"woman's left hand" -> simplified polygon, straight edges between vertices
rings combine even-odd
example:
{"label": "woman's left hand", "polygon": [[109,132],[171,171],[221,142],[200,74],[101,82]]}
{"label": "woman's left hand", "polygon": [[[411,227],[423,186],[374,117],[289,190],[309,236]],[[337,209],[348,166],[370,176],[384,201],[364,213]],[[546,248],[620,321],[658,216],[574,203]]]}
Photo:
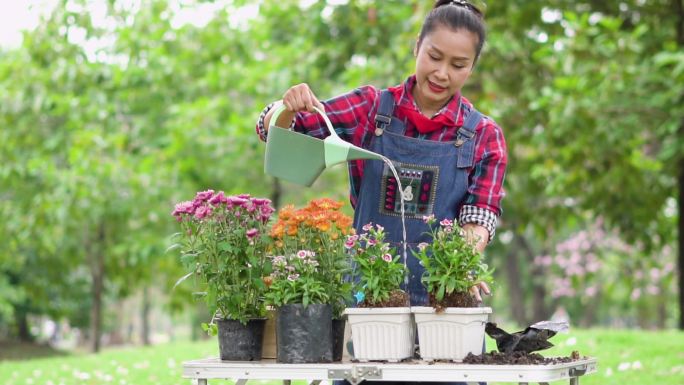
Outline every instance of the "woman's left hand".
{"label": "woman's left hand", "polygon": [[[488,243],[489,237],[490,234],[486,228],[477,224],[467,223],[463,227],[466,233],[466,237],[475,243],[475,248],[479,253],[483,253]],[[485,282],[480,282],[480,283],[470,288],[469,291],[478,303],[482,303],[482,292],[486,295],[491,295],[491,290]]]}
{"label": "woman's left hand", "polygon": [[491,295],[491,292],[488,286],[485,282],[480,282],[480,283],[470,288],[469,292],[475,299],[478,303],[482,303],[482,298],[481,294],[483,293],[487,295]]}

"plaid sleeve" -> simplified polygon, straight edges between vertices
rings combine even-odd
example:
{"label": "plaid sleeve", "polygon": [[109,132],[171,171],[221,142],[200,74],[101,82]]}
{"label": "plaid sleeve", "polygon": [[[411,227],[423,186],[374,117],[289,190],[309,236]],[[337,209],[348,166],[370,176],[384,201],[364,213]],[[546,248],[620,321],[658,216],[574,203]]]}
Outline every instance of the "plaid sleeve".
{"label": "plaid sleeve", "polygon": [[[321,102],[325,109],[326,114],[337,134],[343,139],[354,143],[362,134],[357,128],[365,129],[370,110],[379,92],[374,86],[363,86],[352,91]],[[328,130],[324,120],[318,113],[298,112],[290,128],[296,131],[318,138],[324,138],[328,136]],[[267,136],[267,131],[264,126],[265,115],[279,103],[274,101],[263,109],[256,124],[256,132],[261,139],[265,141]]]}
{"label": "plaid sleeve", "polygon": [[[342,139],[350,142],[355,143],[361,135],[361,131],[366,129],[369,112],[379,92],[374,86],[363,86],[352,91],[321,102],[325,108],[325,112],[337,134]],[[319,113],[300,112],[296,114],[294,130],[318,138],[324,138],[328,136],[328,131],[325,122]]]}
{"label": "plaid sleeve", "polygon": [[470,223],[485,227],[489,233],[489,238],[488,242],[490,242],[494,239],[498,218],[496,214],[490,210],[470,205],[463,205],[461,208],[458,221],[460,226]]}
{"label": "plaid sleeve", "polygon": [[482,122],[483,127],[475,145],[475,162],[469,176],[467,193],[463,205],[469,205],[488,210],[498,216],[502,215],[501,201],[505,194],[503,185],[507,163],[507,152],[506,143],[501,128],[487,116]]}
{"label": "plaid sleeve", "polygon": [[[280,103],[276,101],[269,104],[263,109],[259,116],[256,126],[256,132],[259,137],[262,141],[266,141],[267,137],[267,131],[264,125],[265,118],[269,111]],[[294,125],[294,121],[289,125],[291,130]]]}

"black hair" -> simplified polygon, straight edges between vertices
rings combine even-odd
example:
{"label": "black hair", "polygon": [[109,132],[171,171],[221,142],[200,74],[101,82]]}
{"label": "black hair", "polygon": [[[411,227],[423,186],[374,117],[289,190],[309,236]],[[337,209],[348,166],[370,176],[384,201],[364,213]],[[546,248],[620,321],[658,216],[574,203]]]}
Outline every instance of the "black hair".
{"label": "black hair", "polygon": [[426,17],[422,26],[418,39],[418,46],[423,41],[424,37],[433,32],[438,26],[443,25],[455,31],[460,29],[464,29],[478,35],[478,40],[474,62],[478,59],[486,38],[486,28],[482,12],[476,7],[470,3],[464,0],[438,0],[431,11]]}

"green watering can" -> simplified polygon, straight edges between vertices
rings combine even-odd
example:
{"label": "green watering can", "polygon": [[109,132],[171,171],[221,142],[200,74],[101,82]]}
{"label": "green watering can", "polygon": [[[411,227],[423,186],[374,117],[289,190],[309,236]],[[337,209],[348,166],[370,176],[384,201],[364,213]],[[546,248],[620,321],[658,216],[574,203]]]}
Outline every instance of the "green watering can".
{"label": "green watering can", "polygon": [[272,176],[305,186],[311,186],[324,169],[336,164],[356,159],[371,159],[384,160],[381,155],[353,145],[341,139],[336,133],[324,111],[314,108],[323,118],[331,135],[322,140],[287,129],[275,126],[275,122],[286,107],[282,104],[274,112],[270,120],[268,131],[265,158],[265,172]]}

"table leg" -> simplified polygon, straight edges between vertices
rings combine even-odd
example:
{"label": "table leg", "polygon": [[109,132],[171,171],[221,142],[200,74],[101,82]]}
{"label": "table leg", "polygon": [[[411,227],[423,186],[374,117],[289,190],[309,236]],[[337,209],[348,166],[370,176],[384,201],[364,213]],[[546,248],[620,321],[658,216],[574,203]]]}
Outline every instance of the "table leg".
{"label": "table leg", "polygon": [[207,385],[207,379],[197,379],[197,385]]}
{"label": "table leg", "polygon": [[310,385],[320,385],[320,384],[322,380],[312,380],[310,383]]}
{"label": "table leg", "polygon": [[572,385],[579,385],[579,377],[571,377],[569,380],[569,384]]}
{"label": "table leg", "polygon": [[291,385],[291,380],[283,380],[283,385]]}
{"label": "table leg", "polygon": [[236,385],[246,385],[246,384],[248,380],[246,379],[238,379],[235,384]]}

